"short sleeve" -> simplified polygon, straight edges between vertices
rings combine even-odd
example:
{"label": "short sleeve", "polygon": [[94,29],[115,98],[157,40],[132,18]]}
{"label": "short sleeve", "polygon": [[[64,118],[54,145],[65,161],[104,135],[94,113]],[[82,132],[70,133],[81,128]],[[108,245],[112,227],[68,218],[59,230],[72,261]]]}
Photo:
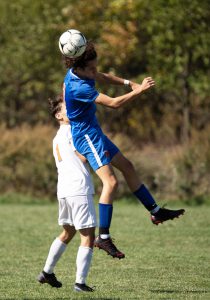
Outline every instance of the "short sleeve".
{"label": "short sleeve", "polygon": [[95,88],[95,86],[86,82],[84,83],[83,83],[76,89],[74,91],[73,95],[75,100],[85,102],[93,102],[98,97],[99,93]]}

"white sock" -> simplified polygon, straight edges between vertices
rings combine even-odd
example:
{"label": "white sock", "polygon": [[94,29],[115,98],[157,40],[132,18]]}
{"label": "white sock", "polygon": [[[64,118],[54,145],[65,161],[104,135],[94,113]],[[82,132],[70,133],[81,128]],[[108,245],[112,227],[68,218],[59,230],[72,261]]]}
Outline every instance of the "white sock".
{"label": "white sock", "polygon": [[67,245],[64,243],[58,238],[56,238],[53,242],[50,248],[48,256],[43,270],[44,270],[44,272],[51,274],[53,273],[53,270],[56,264],[65,250]]}
{"label": "white sock", "polygon": [[160,208],[158,205],[154,208],[154,209],[149,212],[152,214],[154,214],[158,212]]}
{"label": "white sock", "polygon": [[100,237],[103,239],[108,239],[110,236],[110,234],[100,234]]}
{"label": "white sock", "polygon": [[84,284],[86,280],[90,266],[91,261],[93,253],[93,251],[91,248],[87,247],[80,246],[78,250],[76,262],[77,269],[76,276],[76,283]]}

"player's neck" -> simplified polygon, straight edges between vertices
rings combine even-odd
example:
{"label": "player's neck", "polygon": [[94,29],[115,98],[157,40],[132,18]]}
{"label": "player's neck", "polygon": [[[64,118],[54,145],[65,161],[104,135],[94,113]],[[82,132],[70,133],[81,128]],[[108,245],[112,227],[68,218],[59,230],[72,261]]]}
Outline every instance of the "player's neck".
{"label": "player's neck", "polygon": [[60,123],[58,124],[63,125],[69,125],[69,122],[68,122],[64,120],[58,122]]}
{"label": "player's neck", "polygon": [[80,72],[80,71],[76,69],[77,70],[74,69],[72,70],[75,75],[81,79],[89,79],[82,73],[84,72]]}

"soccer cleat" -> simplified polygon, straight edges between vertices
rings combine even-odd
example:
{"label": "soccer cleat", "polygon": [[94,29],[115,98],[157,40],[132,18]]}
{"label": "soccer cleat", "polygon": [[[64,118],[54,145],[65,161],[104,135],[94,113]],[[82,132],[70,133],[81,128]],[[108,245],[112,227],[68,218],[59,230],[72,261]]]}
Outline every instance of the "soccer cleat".
{"label": "soccer cleat", "polygon": [[75,291],[78,292],[93,292],[94,290],[95,289],[88,286],[85,284],[83,284],[75,283],[74,288]]}
{"label": "soccer cleat", "polygon": [[42,272],[38,275],[37,280],[42,284],[46,283],[52,286],[53,287],[60,288],[62,287],[62,283],[58,281],[54,273],[50,274],[47,273],[43,271],[44,272]]}
{"label": "soccer cleat", "polygon": [[151,220],[153,224],[158,225],[160,223],[162,223],[168,220],[173,220],[174,218],[178,218],[179,216],[184,214],[185,210],[184,209],[174,210],[167,209],[163,208],[160,208],[156,214],[151,215]]}
{"label": "soccer cleat", "polygon": [[94,246],[100,248],[98,249],[103,249],[107,254],[112,256],[114,259],[115,257],[121,259],[125,257],[125,255],[120,251],[119,251],[113,243],[112,239],[111,238],[103,239],[99,236],[95,239],[94,244]]}

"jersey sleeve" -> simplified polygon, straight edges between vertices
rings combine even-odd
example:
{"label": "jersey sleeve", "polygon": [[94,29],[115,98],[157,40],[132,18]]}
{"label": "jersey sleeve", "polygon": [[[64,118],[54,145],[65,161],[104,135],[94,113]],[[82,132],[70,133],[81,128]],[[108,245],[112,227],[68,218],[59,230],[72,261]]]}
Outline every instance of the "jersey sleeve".
{"label": "jersey sleeve", "polygon": [[98,97],[99,93],[95,88],[95,86],[91,86],[93,85],[86,83],[82,83],[79,88],[74,91],[74,99],[78,101],[87,102],[94,102],[97,97]]}

